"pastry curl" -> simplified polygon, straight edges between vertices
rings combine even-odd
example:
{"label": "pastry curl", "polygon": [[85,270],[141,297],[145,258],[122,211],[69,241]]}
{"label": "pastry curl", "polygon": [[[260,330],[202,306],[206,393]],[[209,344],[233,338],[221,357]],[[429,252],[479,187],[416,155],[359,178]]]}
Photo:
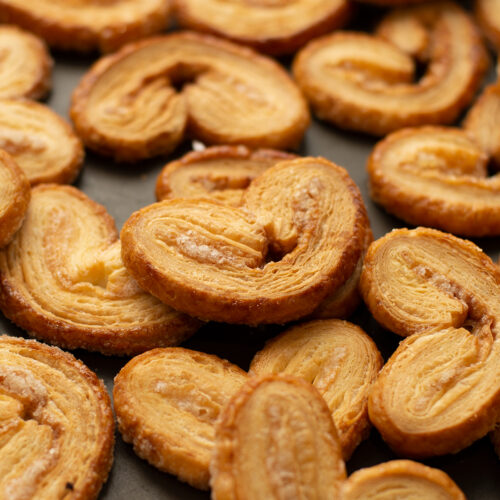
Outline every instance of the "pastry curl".
{"label": "pastry curl", "polygon": [[339,437],[344,459],[348,460],[359,443],[368,436],[370,426],[367,407],[368,397],[371,386],[383,364],[382,358],[374,342],[362,329],[346,321],[334,320],[318,320],[293,327],[267,343],[263,350],[257,353],[250,365],[249,375],[277,374],[283,373],[300,377],[313,384],[326,402],[331,412]]}
{"label": "pastry curl", "polygon": [[0,336],[0,441],[2,448],[0,463],[0,489],[3,498],[11,500],[31,499],[50,500],[57,498],[70,498],[86,500],[96,499],[102,485],[106,480],[113,461],[114,423],[110,400],[103,383],[83,364],[70,354],[31,340]]}
{"label": "pastry curl", "polygon": [[0,0],[0,21],[16,24],[37,34],[51,46],[60,49],[86,52],[97,49],[106,52],[114,51],[124,44],[164,30],[168,24],[171,8],[171,0],[165,0],[38,0],[34,3],[23,0]]}
{"label": "pastry curl", "polygon": [[247,374],[236,366],[215,356],[180,348],[151,350],[131,360],[120,372],[115,379],[114,392],[114,404],[120,431],[125,441],[133,443],[134,449],[139,456],[163,471],[177,475],[179,479],[201,489],[208,489],[209,477],[209,463],[215,437],[215,422],[228,400],[247,380]]}
{"label": "pastry curl", "polygon": [[0,249],[8,244],[17,230],[19,229],[24,219],[30,198],[30,186],[28,180],[21,169],[17,165],[15,161],[5,152],[0,149]]}
{"label": "pastry curl", "polygon": [[[298,55],[293,64],[293,71],[296,79],[318,116],[342,128],[378,135],[384,135],[402,127],[429,124],[452,123],[473,97],[480,84],[488,63],[487,53],[475,26],[462,8],[450,2],[438,1],[418,6],[404,8],[393,12],[383,21],[377,37],[359,33],[336,33],[311,42]],[[412,54],[428,64],[426,74],[417,82],[413,82],[414,64]]]}
{"label": "pastry curl", "polygon": [[371,196],[389,212],[412,224],[436,227],[453,233],[472,236],[500,235],[500,176],[487,177],[488,156],[465,132],[458,129],[438,127],[422,127],[397,131],[378,143],[369,158],[367,167],[369,173]]}
{"label": "pastry curl", "polygon": [[500,381],[498,375],[500,360],[500,335],[498,329],[500,313],[500,271],[482,251],[472,243],[432,229],[419,228],[414,230],[395,230],[372,244],[366,256],[360,286],[364,300],[377,321],[391,331],[409,337],[402,342],[382,370],[373,386],[369,401],[369,418],[391,447],[399,454],[416,457],[425,457],[457,452],[489,432],[500,419]]}
{"label": "pastry curl", "polygon": [[0,307],[5,316],[37,338],[69,348],[83,348],[110,354],[133,354],[158,346],[172,345],[181,342],[198,328],[198,322],[172,310],[153,297],[141,290],[123,266],[120,254],[120,244],[113,221],[102,206],[89,199],[81,192],[70,186],[42,185],[32,189],[32,197],[24,223],[8,247],[0,252]]}
{"label": "pastry curl", "polygon": [[46,106],[32,101],[16,99],[0,99],[0,148],[8,152],[23,170],[32,185],[51,182],[60,183],[71,183],[77,176],[82,166],[84,154],[82,143],[73,131],[68,123]]}
{"label": "pastry curl", "polygon": [[344,169],[321,158],[302,158],[279,163],[254,180],[245,192],[243,208],[225,206],[209,199],[177,199],[160,202],[138,211],[129,218],[122,230],[122,254],[125,265],[143,288],[179,310],[204,319],[243,324],[282,323],[310,314],[324,298],[342,286],[354,270],[362,254],[367,231],[369,227],[366,212],[359,191]]}
{"label": "pastry curl", "polygon": [[129,45],[116,54],[102,59],[91,68],[73,94],[71,113],[77,131],[88,147],[121,160],[131,161],[171,152],[185,136],[185,128],[193,136],[208,144],[242,144],[252,147],[292,148],[299,144],[310,119],[306,104],[299,90],[287,74],[277,63],[246,48],[206,35],[185,32],[168,35]]}
{"label": "pastry curl", "polygon": [[475,0],[474,5],[476,18],[480,27],[487,37],[497,50],[500,48],[500,0]]}
{"label": "pastry curl", "polygon": [[351,7],[349,0],[284,0],[273,1],[235,0],[176,0],[176,14],[181,26],[200,31],[209,32],[255,48],[260,51],[275,55],[293,53],[311,39],[343,26],[350,17]]}
{"label": "pastry curl", "polygon": [[40,99],[46,96],[51,87],[51,76],[53,62],[43,42],[35,36],[16,27],[1,25],[0,30],[0,55],[2,62],[0,84],[0,98],[10,98],[23,97],[33,99]]}

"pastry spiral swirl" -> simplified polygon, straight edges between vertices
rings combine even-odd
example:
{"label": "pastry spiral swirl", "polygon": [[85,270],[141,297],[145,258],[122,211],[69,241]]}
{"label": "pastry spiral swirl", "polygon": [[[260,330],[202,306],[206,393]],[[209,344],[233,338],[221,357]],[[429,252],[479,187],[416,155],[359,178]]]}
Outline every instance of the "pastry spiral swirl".
{"label": "pastry spiral swirl", "polygon": [[107,477],[113,461],[114,423],[109,397],[102,382],[84,365],[70,354],[31,340],[0,336],[0,441],[2,448],[0,463],[0,494],[4,499],[15,500],[33,499],[42,500],[52,500],[56,498],[95,499]]}
{"label": "pastry spiral swirl", "polygon": [[73,94],[71,113],[77,131],[88,147],[121,160],[132,161],[172,151],[185,135],[185,128],[193,136],[206,143],[227,144],[242,144],[252,147],[269,147],[283,149],[297,146],[309,122],[309,114],[304,100],[299,90],[283,69],[273,61],[250,50],[210,36],[186,32],[168,35],[129,45],[116,54],[102,59],[86,74]]}
{"label": "pastry spiral swirl", "polygon": [[500,0],[474,0],[476,18],[482,30],[497,50],[500,48]]}
{"label": "pastry spiral swirl", "polygon": [[0,308],[8,318],[35,337],[69,348],[79,347],[109,354],[134,354],[156,346],[172,345],[182,341],[199,327],[198,322],[174,311],[140,289],[123,266],[120,254],[120,243],[113,221],[102,206],[89,199],[81,192],[71,186],[42,185],[32,189],[32,196],[24,223],[8,247],[0,252]]}
{"label": "pastry spiral swirl", "polygon": [[124,44],[163,30],[167,25],[171,8],[171,0],[38,0],[34,3],[23,0],[0,0],[0,21],[20,25],[45,39],[48,44],[56,48],[86,52],[96,49],[106,52],[115,50]]}
{"label": "pastry spiral swirl", "polygon": [[[487,54],[476,28],[465,12],[458,6],[448,1],[438,1],[422,5],[397,9],[382,21],[377,37],[359,33],[336,33],[311,42],[298,54],[293,66],[295,77],[318,116],[342,128],[360,131],[376,135],[384,135],[402,127],[429,124],[452,123],[473,97],[487,68]],[[428,64],[427,71],[418,82],[413,83],[414,63],[411,54]]]}
{"label": "pastry spiral swirl", "polygon": [[14,160],[5,152],[0,149],[0,249],[8,244],[15,233],[20,227],[24,218],[30,198],[30,186],[28,181],[22,170],[18,167]]}
{"label": "pastry spiral swirl", "polygon": [[52,60],[43,42],[36,37],[14,26],[0,26],[0,57],[1,63],[0,98],[26,97],[32,99],[41,99],[47,94],[51,86]]}
{"label": "pastry spiral swirl", "polygon": [[116,376],[114,390],[114,404],[120,431],[125,441],[133,443],[136,453],[163,471],[177,475],[180,479],[198,488],[208,489],[209,477],[209,463],[215,436],[215,422],[227,401],[247,380],[247,374],[236,366],[215,356],[180,348],[153,349],[134,358]]}
{"label": "pastry spiral swirl", "polygon": [[242,324],[282,323],[310,314],[324,298],[342,286],[354,270],[362,254],[367,231],[369,227],[366,212],[359,191],[344,169],[321,158],[302,158],[279,163],[254,180],[246,191],[242,208],[232,207],[207,199],[182,199],[166,200],[142,209],[131,216],[122,228],[122,254],[125,265],[143,288],[179,310],[204,319]]}
{"label": "pastry spiral swirl", "polygon": [[372,244],[366,256],[360,286],[365,301],[377,321],[390,330],[409,337],[403,341],[382,370],[373,386],[369,401],[369,418],[391,447],[399,454],[422,457],[457,452],[492,430],[500,418],[500,384],[498,373],[500,358],[500,337],[498,330],[498,320],[500,313],[500,272],[487,256],[472,243],[432,229],[419,228],[415,230],[395,230]]}
{"label": "pastry spiral swirl", "polygon": [[275,1],[233,0],[176,0],[176,14],[181,25],[188,28],[212,33],[253,47],[261,51],[276,55],[294,52],[311,39],[343,26],[348,19],[351,10],[350,2],[346,0],[282,0]]}
{"label": "pastry spiral swirl", "polygon": [[334,320],[318,320],[293,327],[267,343],[263,350],[257,353],[250,365],[250,375],[276,374],[283,373],[300,377],[313,384],[326,402],[331,412],[339,437],[344,459],[347,460],[361,441],[366,438],[370,427],[368,416],[368,396],[371,386],[383,364],[382,358],[374,342],[362,329],[346,321]]}
{"label": "pastry spiral swirl", "polygon": [[69,124],[49,108],[41,104],[31,101],[16,99],[0,99],[0,147],[11,155],[22,169],[32,185],[51,182],[60,183],[71,183],[77,176],[82,166],[84,153],[82,143],[74,133]]}

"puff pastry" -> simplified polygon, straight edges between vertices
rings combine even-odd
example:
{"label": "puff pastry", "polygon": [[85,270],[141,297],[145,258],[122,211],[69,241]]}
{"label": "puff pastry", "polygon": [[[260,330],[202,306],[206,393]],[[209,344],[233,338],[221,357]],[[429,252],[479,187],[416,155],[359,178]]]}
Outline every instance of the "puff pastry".
{"label": "puff pastry", "polygon": [[[488,58],[479,34],[465,11],[456,4],[444,0],[400,9],[391,13],[383,20],[376,37],[360,33],[338,33],[315,40],[302,49],[293,64],[294,75],[319,118],[329,121],[342,128],[378,135],[384,135],[402,127],[429,124],[444,124],[453,122],[473,97],[487,68]],[[417,82],[413,82],[415,65],[411,55],[428,64],[426,74]]]}
{"label": "puff pastry", "polygon": [[347,22],[351,9],[349,0],[302,0],[261,2],[252,0],[176,0],[176,16],[182,26],[200,31],[210,32],[256,48],[261,51],[276,55],[292,53],[311,39],[341,27]]}
{"label": "puff pastry", "polygon": [[362,254],[366,235],[369,228],[366,212],[359,191],[344,169],[321,158],[303,158],[282,162],[270,168],[253,181],[245,193],[243,208],[232,207],[207,199],[182,199],[166,200],[144,208],[131,216],[122,228],[122,255],[125,265],[143,288],[178,310],[205,319],[242,324],[282,323],[310,314],[326,297],[342,286],[352,274]]}
{"label": "puff pastry", "polygon": [[69,348],[79,347],[109,354],[134,354],[156,346],[172,345],[182,341],[199,327],[198,322],[174,311],[140,289],[123,266],[120,254],[120,243],[113,221],[102,206],[92,201],[77,189],[69,186],[41,185],[32,190],[32,197],[23,226],[9,245],[0,254],[0,308],[6,316],[32,336]]}
{"label": "puff pastry", "polygon": [[30,186],[28,180],[21,169],[17,165],[15,161],[5,152],[0,149],[0,249],[8,244],[15,233],[20,227],[23,221],[28,205],[30,198]]}
{"label": "puff pastry", "polygon": [[498,376],[500,357],[500,336],[498,330],[498,318],[500,314],[500,271],[482,251],[472,243],[427,227],[413,230],[395,230],[372,244],[366,256],[360,286],[365,301],[377,321],[393,332],[409,337],[402,342],[381,371],[372,388],[369,400],[369,417],[385,440],[396,452],[407,456],[422,457],[458,452],[491,430],[500,419],[500,382]]}
{"label": "puff pastry", "polygon": [[31,340],[0,336],[0,443],[1,447],[0,470],[0,491],[3,498],[11,500],[24,499],[51,500],[56,498],[95,499],[107,477],[113,461],[114,423],[110,400],[103,383],[84,365],[70,354]]}
{"label": "puff pastry", "polygon": [[71,113],[77,131],[88,147],[121,160],[132,161],[172,151],[182,139],[186,132],[208,144],[242,144],[252,147],[292,148],[298,145],[309,123],[309,115],[306,104],[299,90],[287,74],[277,63],[246,48],[206,35],[185,32],[159,37],[129,45],[116,54],[102,59],[86,74],[73,94]]}
{"label": "puff pastry", "polygon": [[[465,132],[458,129],[438,127],[422,127],[395,132],[377,144],[369,158],[368,162],[371,196],[389,212],[412,224],[436,227],[453,233],[472,236],[500,235],[500,176],[488,177],[488,156]],[[484,141],[488,143],[488,136],[484,135]]]}
{"label": "puff pastry", "polygon": [[500,47],[500,0],[474,0],[476,18],[481,28],[496,49]]}
{"label": "puff pastry", "polygon": [[0,51],[2,58],[0,86],[0,98],[24,97],[32,99],[41,99],[47,94],[51,86],[51,76],[53,62],[43,42],[35,36],[16,27],[1,25],[0,30]]}
{"label": "puff pastry", "polygon": [[134,449],[138,455],[163,471],[177,475],[182,480],[198,488],[208,489],[209,475],[209,463],[215,435],[214,425],[222,408],[233,394],[240,388],[247,379],[246,373],[236,366],[215,356],[182,348],[168,348],[151,350],[131,360],[120,372],[115,379],[114,393],[114,404],[120,431],[125,441],[133,443]]}
{"label": "puff pastry", "polygon": [[51,182],[62,183],[71,183],[77,176],[82,166],[84,153],[82,143],[72,130],[70,125],[48,107],[32,101],[16,99],[0,99],[0,148],[8,152],[15,160],[25,173],[32,185]]}
{"label": "puff pastry", "polygon": [[334,319],[309,322],[293,327],[267,343],[263,350],[257,353],[250,365],[249,375],[277,374],[282,373],[298,376],[313,384],[326,402],[331,412],[339,437],[344,459],[348,460],[354,450],[363,439],[367,437],[370,427],[367,407],[370,388],[383,364],[382,358],[374,342],[362,329],[351,323]]}
{"label": "puff pastry", "polygon": [[19,25],[43,37],[49,45],[61,49],[87,52],[96,49],[106,52],[115,50],[124,44],[166,29],[171,9],[171,0],[165,0],[38,0],[34,2],[26,2],[26,0],[0,0],[0,21]]}
{"label": "puff pastry", "polygon": [[396,498],[437,498],[445,500],[465,500],[465,496],[447,475],[440,471],[409,461],[394,461],[357,472],[347,479],[334,424],[324,401],[312,385],[294,377],[272,375],[261,378],[252,378],[231,399],[223,411],[216,427],[216,439],[210,467],[211,475],[212,496],[213,500],[247,500],[295,498],[309,498],[339,500],[362,500],[367,498],[379,500],[392,500]]}

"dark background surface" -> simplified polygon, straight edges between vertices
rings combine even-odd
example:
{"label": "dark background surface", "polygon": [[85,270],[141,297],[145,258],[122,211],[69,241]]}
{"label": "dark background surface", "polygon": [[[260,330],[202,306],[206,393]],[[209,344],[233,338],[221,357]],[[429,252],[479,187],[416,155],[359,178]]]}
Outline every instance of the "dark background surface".
{"label": "dark background surface", "polygon": [[[132,212],[155,201],[154,188],[156,177],[167,159],[160,158],[134,165],[115,164],[112,160],[87,152],[84,169],[75,184],[94,200],[106,206],[119,229]],[[370,200],[367,187],[366,160],[376,141],[370,137],[339,131],[328,125],[314,122],[307,133],[300,151],[304,155],[323,156],[345,167],[360,188],[368,209],[375,239],[396,227],[404,227],[404,223],[387,214]],[[180,482],[174,477],[157,470],[135,455],[130,445],[124,443],[117,432],[114,465],[109,478],[100,495],[100,499],[117,500],[125,498],[147,500],[160,499],[209,499],[209,493],[200,491]],[[487,437],[458,454],[424,461],[428,465],[446,471],[471,500],[487,500],[500,499],[500,464]],[[212,323],[207,325],[183,346],[216,354],[247,369],[251,358],[263,345],[265,340],[284,328],[280,327],[250,328]],[[47,104],[67,119],[71,92],[95,58],[56,53],[53,90]],[[381,439],[377,431],[372,429],[370,438],[360,445],[347,465],[349,473],[357,469],[397,458]],[[108,357],[79,350],[73,353],[102,378],[111,395],[114,377],[129,358]],[[372,336],[386,359],[394,350],[401,338],[380,328],[362,305],[350,320],[362,327]],[[474,241],[496,261],[500,248],[500,238],[485,238]],[[5,318],[0,314],[0,331],[19,336],[26,336]],[[189,148],[187,144],[168,159],[176,158]],[[489,80],[494,80],[493,68]]]}

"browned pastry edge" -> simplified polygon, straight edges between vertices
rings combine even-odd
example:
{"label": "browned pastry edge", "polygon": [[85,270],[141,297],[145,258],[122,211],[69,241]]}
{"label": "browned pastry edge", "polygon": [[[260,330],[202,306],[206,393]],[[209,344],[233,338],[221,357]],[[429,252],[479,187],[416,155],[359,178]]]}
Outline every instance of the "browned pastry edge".
{"label": "browned pastry edge", "polygon": [[182,0],[175,0],[174,4],[175,14],[180,25],[186,28],[208,33],[229,39],[237,43],[247,45],[261,52],[276,56],[293,53],[312,39],[327,33],[335,29],[340,28],[346,24],[350,18],[353,10],[353,3],[347,2],[336,10],[320,21],[296,33],[283,37],[266,38],[258,35],[252,38],[246,37],[236,37],[215,28],[208,23],[203,21],[203,14],[194,17],[190,15],[187,8],[183,5]]}
{"label": "browned pastry edge", "polygon": [[[500,26],[493,23],[487,13],[484,9],[482,5],[482,0],[474,0],[474,11],[477,22],[482,31],[497,51],[500,49]],[[500,6],[500,2],[497,1],[497,5]]]}

